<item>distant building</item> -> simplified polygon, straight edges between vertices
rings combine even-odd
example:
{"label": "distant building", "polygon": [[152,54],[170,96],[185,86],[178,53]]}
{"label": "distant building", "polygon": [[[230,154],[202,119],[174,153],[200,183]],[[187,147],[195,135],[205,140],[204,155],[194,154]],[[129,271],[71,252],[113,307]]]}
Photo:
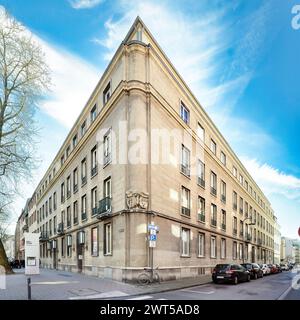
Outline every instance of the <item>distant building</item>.
{"label": "distant building", "polygon": [[275,220],[274,229],[274,263],[279,264],[281,259],[280,260],[281,250],[281,239],[280,226],[277,221],[277,217]]}
{"label": "distant building", "polygon": [[14,258],[15,256],[15,236],[13,235],[11,235],[7,237],[7,238],[3,243],[7,258]]}
{"label": "distant building", "polygon": [[285,237],[282,237],[281,240],[281,262],[285,262],[290,263],[288,262],[295,263],[300,263],[299,251],[300,249],[299,248],[300,244],[298,240]]}

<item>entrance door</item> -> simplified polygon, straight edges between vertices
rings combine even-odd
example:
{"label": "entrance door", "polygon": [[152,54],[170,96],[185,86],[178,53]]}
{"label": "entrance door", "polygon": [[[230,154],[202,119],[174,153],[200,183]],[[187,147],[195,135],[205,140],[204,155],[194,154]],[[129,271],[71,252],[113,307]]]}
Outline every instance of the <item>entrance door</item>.
{"label": "entrance door", "polygon": [[252,263],[253,263],[257,262],[255,260],[255,248],[256,247],[252,246],[252,258],[251,256]]}
{"label": "entrance door", "polygon": [[80,240],[80,236],[78,232],[77,237],[77,262],[78,272],[81,273],[83,268],[83,262],[84,248],[84,244],[82,244]]}

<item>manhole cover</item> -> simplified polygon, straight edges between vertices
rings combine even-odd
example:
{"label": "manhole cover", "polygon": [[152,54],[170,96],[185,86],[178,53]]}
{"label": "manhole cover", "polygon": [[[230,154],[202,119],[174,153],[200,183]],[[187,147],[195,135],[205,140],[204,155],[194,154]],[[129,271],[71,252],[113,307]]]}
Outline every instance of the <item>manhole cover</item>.
{"label": "manhole cover", "polygon": [[102,292],[93,289],[87,288],[82,289],[70,290],[69,291],[70,293],[78,296],[84,296],[96,294],[97,294]]}

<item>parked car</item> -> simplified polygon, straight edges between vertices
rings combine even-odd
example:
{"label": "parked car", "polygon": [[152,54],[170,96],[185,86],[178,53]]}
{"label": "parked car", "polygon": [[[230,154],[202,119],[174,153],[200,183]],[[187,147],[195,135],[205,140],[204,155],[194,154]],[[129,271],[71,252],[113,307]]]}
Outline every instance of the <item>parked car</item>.
{"label": "parked car", "polygon": [[279,272],[279,271],[275,264],[268,264],[269,269],[270,267],[271,274],[275,274]]}
{"label": "parked car", "polygon": [[286,264],[280,264],[281,269],[284,271],[288,271],[289,269],[288,265]]}
{"label": "parked car", "polygon": [[263,276],[263,271],[259,265],[255,263],[243,263],[245,264],[240,264],[247,269],[250,273],[251,278],[254,279],[262,278]]}
{"label": "parked car", "polygon": [[264,276],[265,275],[269,275],[271,272],[271,271],[267,264],[261,264],[259,265],[263,271]]}
{"label": "parked car", "polygon": [[275,265],[277,268],[278,272],[282,273],[280,272],[282,272],[281,266],[279,264],[275,264]]}
{"label": "parked car", "polygon": [[21,269],[22,267],[20,260],[16,259],[14,259],[10,261],[10,266],[14,269]]}
{"label": "parked car", "polygon": [[237,284],[242,281],[250,281],[251,275],[250,277],[250,272],[245,268],[242,266],[238,264],[217,264],[213,270],[212,275],[212,279],[214,283],[225,282],[231,282],[235,284]]}

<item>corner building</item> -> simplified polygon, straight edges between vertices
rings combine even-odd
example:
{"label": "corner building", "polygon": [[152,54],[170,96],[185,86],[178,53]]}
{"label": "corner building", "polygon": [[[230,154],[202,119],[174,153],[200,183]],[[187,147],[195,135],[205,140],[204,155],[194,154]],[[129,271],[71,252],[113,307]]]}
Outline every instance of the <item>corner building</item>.
{"label": "corner building", "polygon": [[[208,273],[218,263],[251,261],[268,263],[273,261],[274,251],[274,229],[275,217],[269,202],[198,102],[139,17],[138,17],[119,47],[55,158],[36,189],[37,232],[40,232],[41,263],[43,267],[84,273],[124,281],[134,280],[144,267],[150,266],[152,258],[154,267],[158,266],[162,280],[183,278]],[[158,129],[178,133],[174,139],[179,147],[177,151],[168,150],[168,163],[152,161],[158,154],[153,151],[154,141],[152,132]],[[132,133],[142,129],[146,133],[140,145],[146,151],[139,161],[120,161],[131,157],[140,142]],[[149,249],[147,225],[152,222],[159,227],[155,249]],[[124,141],[124,127],[129,135]],[[161,149],[166,149],[166,145],[162,142]]]}

